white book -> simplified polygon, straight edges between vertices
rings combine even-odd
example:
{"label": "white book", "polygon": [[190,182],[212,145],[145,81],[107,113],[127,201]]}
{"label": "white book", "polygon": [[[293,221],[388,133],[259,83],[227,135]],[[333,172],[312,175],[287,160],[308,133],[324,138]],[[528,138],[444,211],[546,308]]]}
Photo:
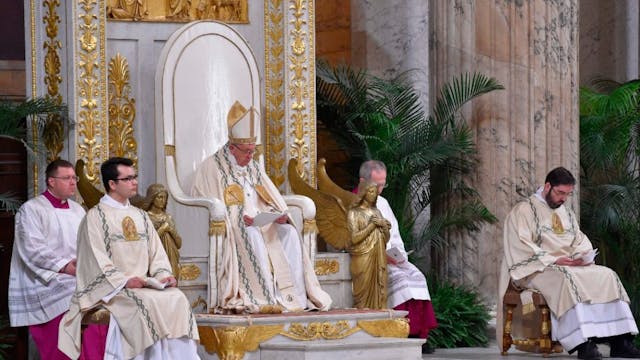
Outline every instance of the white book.
{"label": "white book", "polygon": [[261,212],[254,217],[253,222],[253,226],[261,227],[265,225],[269,224],[273,222],[282,216],[286,214],[286,212]]}
{"label": "white book", "polygon": [[146,282],[145,287],[152,288],[160,290],[162,290],[167,287],[168,283],[169,282],[164,283],[152,277],[148,277],[147,279],[146,277]]}
{"label": "white book", "polygon": [[396,261],[396,263],[401,263],[407,260],[407,258],[403,252],[398,248],[396,247],[392,247],[386,250],[387,256],[388,256]]}

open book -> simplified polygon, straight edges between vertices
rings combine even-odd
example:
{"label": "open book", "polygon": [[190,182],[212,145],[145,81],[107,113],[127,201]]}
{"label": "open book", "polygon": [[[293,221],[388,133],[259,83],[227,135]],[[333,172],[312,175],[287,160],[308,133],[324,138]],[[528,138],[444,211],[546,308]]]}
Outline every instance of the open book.
{"label": "open book", "polygon": [[396,263],[401,263],[407,260],[407,258],[405,255],[399,248],[395,247],[392,247],[388,249],[387,248],[386,252],[389,257],[395,260]]}
{"label": "open book", "polygon": [[572,259],[581,259],[583,260],[583,264],[588,264],[593,263],[595,258],[598,254],[598,249],[596,248],[597,249],[592,249],[584,253],[576,253],[571,256]]}
{"label": "open book", "polygon": [[162,290],[168,286],[169,282],[164,283],[152,277],[149,277],[145,279],[146,282],[145,287],[152,288],[160,290]]}
{"label": "open book", "polygon": [[261,227],[265,225],[269,224],[273,222],[282,216],[286,214],[286,210],[285,212],[262,212],[257,214],[254,218],[253,222],[253,226]]}

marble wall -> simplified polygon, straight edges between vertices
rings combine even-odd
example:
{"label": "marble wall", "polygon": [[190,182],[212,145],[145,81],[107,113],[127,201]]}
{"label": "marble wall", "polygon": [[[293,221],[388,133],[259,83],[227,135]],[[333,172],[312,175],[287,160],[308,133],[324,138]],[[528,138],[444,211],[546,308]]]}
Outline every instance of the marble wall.
{"label": "marble wall", "polygon": [[[502,257],[502,220],[514,204],[536,189],[548,171],[557,166],[565,166],[577,175],[579,166],[578,117],[578,0],[559,1],[431,0],[430,15],[432,20],[431,69],[432,89],[439,89],[444,82],[464,72],[477,71],[497,79],[507,89],[482,96],[464,109],[464,115],[476,135],[480,164],[470,181],[478,189],[489,210],[500,220],[495,224],[486,226],[478,233],[471,235],[452,236],[450,245],[446,249],[440,270],[442,275],[459,282],[476,286],[489,302],[495,302],[499,270]],[[576,196],[571,201],[577,212]]]}
{"label": "marble wall", "polygon": [[623,82],[638,78],[640,57],[639,35],[640,3],[635,0],[600,1],[596,0],[580,0],[580,86],[589,85],[592,80],[602,78]]}

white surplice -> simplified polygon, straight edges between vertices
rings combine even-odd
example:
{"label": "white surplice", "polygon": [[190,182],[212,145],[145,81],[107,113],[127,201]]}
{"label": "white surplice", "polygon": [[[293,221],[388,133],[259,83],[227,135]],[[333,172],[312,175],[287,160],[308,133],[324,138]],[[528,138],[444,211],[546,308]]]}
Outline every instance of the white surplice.
{"label": "white surplice", "polygon": [[[422,300],[431,300],[425,276],[418,268],[407,260],[397,264],[388,264],[387,268],[388,276],[388,307],[392,308],[411,299]],[[387,244],[387,249],[394,247],[398,248],[405,258],[407,258],[407,254],[405,250],[403,241],[400,235],[398,222],[387,200],[383,196],[378,196],[376,206],[380,211],[385,219],[391,222],[390,238]]]}
{"label": "white surplice", "polygon": [[46,323],[69,309],[69,303],[76,284],[75,276],[57,272],[76,256],[77,229],[85,213],[84,209],[76,202],[68,199],[69,209],[55,208],[44,195],[39,195],[22,205],[15,217],[15,238],[12,255],[8,296],[11,326],[25,326]]}

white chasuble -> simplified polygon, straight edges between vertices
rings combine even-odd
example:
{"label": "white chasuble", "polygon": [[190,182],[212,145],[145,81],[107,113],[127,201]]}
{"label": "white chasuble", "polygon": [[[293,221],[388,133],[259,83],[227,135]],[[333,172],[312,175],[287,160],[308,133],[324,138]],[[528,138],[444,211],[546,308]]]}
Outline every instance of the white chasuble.
{"label": "white chasuble", "polygon": [[225,203],[227,210],[226,214],[227,232],[225,239],[227,244],[223,245],[222,266],[223,272],[219,274],[220,288],[217,303],[222,305],[215,311],[222,312],[246,312],[253,313],[263,311],[274,305],[279,305],[287,311],[300,311],[306,309],[316,309],[327,310],[332,302],[329,295],[321,289],[307,250],[301,244],[300,236],[292,225],[271,223],[262,227],[246,226],[243,219],[244,214],[252,217],[261,212],[286,212],[287,207],[281,195],[257,162],[252,160],[247,166],[240,167],[226,145],[215,154],[204,161],[196,173],[192,195],[222,199]]}
{"label": "white chasuble", "polygon": [[160,340],[185,338],[199,340],[197,326],[187,298],[178,288],[168,288],[161,290],[149,288],[133,289],[125,288],[118,290],[131,277],[147,278],[152,277],[161,280],[172,275],[170,263],[150,219],[144,211],[135,207],[118,208],[109,206],[104,197],[102,201],[89,211],[80,226],[78,237],[77,290],[72,299],[71,308],[61,321],[59,348],[72,358],[78,358],[80,349],[80,327],[82,316],[95,307],[101,306],[107,309],[120,328],[122,352],[126,359],[132,358]]}

